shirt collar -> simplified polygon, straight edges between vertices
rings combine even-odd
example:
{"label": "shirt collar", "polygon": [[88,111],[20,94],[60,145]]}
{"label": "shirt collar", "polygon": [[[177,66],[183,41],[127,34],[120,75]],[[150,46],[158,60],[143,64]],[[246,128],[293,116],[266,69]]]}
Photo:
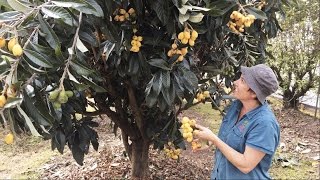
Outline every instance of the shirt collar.
{"label": "shirt collar", "polygon": [[[252,119],[261,109],[261,108],[266,106],[268,105],[266,101],[263,101],[265,102],[254,109],[246,113],[245,116],[249,118],[247,119]],[[237,106],[236,110],[238,114],[239,114],[242,107],[242,104],[240,100],[236,100],[236,108]]]}

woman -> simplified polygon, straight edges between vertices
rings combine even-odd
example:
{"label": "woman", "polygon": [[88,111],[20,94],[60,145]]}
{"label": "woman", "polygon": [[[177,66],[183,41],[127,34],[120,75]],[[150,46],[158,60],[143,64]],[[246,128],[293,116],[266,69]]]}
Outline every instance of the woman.
{"label": "woman", "polygon": [[274,114],[266,102],[266,97],[275,92],[278,87],[277,79],[271,68],[263,64],[260,64],[252,67],[241,67],[241,77],[234,82],[234,90],[232,94],[236,99],[232,104],[224,118],[221,125],[218,136],[217,136],[209,129],[199,125],[195,125],[200,130],[195,134],[197,138],[210,141],[217,147],[215,158],[215,166],[211,175],[211,179],[270,179],[268,172],[271,165],[273,156],[279,143],[280,133],[279,125]]}

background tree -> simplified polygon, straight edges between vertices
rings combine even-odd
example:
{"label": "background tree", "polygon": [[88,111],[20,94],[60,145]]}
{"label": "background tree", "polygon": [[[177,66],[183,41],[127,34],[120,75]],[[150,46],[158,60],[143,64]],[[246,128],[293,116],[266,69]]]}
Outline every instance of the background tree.
{"label": "background tree", "polygon": [[[0,98],[1,116],[5,127],[9,122],[14,133],[26,129],[34,135],[41,135],[46,138],[51,138],[52,147],[62,153],[67,143],[77,163],[82,164],[91,142],[94,149],[98,148],[98,134],[91,128],[99,124],[91,120],[96,116],[105,114],[112,120],[115,132],[120,128],[124,145],[132,163],[132,177],[146,178],[148,174],[148,152],[151,145],[157,149],[165,149],[169,157],[178,160],[181,149],[185,149],[184,137],[187,141],[192,142],[193,121],[183,118],[183,134],[178,130],[182,126],[178,115],[197,101],[198,103],[210,100],[216,109],[225,93],[222,84],[229,86],[240,65],[251,65],[265,60],[267,38],[275,37],[279,28],[275,12],[283,13],[282,6],[280,1],[175,0],[141,0],[129,1],[125,0],[103,1],[98,0],[52,1],[27,1],[9,0],[2,1],[0,14],[1,26],[0,32],[1,42],[1,79],[3,90]],[[95,112],[86,112],[87,105],[94,107]]]}
{"label": "background tree", "polygon": [[315,69],[320,67],[320,27],[319,23],[320,7],[319,1],[315,0],[309,0],[307,1],[298,1],[292,8],[287,10],[288,17],[283,23],[284,32],[279,33],[278,37],[272,40],[272,47],[269,49],[272,55],[268,62],[277,74],[283,93],[283,101],[284,107],[297,107],[299,102],[299,98],[312,88],[319,86],[319,69]]}

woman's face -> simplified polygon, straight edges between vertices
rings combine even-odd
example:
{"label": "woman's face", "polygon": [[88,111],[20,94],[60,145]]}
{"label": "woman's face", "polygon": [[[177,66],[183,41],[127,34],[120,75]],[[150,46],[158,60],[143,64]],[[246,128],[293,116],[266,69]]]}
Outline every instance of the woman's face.
{"label": "woman's face", "polygon": [[252,95],[253,91],[251,91],[249,86],[248,85],[245,81],[243,77],[243,75],[241,75],[239,79],[235,81],[234,82],[234,86],[232,94],[236,99],[243,100],[248,100],[252,98]]}

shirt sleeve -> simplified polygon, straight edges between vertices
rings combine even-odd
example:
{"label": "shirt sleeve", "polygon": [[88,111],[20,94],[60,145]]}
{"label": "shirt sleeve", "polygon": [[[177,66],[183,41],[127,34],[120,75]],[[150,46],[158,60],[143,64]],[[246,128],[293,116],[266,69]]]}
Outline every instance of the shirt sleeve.
{"label": "shirt sleeve", "polygon": [[249,132],[247,136],[246,145],[261,151],[267,154],[268,154],[272,155],[275,151],[278,145],[279,141],[279,136],[280,134],[279,129],[275,123],[268,121],[264,121],[262,120]]}

